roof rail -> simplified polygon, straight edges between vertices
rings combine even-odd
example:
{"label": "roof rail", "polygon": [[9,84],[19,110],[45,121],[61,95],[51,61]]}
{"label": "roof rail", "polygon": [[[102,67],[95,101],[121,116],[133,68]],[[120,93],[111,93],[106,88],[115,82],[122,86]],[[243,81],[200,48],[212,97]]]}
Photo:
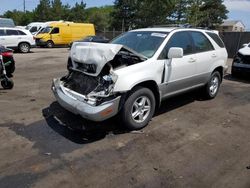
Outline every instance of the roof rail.
{"label": "roof rail", "polygon": [[193,28],[193,26],[187,23],[185,24],[171,24],[157,25],[149,26],[153,28],[158,27],[172,27],[187,28]]}

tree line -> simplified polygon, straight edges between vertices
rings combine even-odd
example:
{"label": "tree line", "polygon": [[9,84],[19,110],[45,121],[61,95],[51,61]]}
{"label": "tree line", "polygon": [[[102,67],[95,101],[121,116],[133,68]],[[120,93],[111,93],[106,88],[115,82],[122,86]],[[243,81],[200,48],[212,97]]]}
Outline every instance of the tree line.
{"label": "tree line", "polygon": [[89,22],[95,24],[97,30],[111,29],[122,30],[127,30],[136,28],[147,27],[156,25],[187,24],[187,23],[195,27],[201,27],[216,28],[227,16],[228,11],[223,3],[223,0],[147,0],[115,0],[113,6],[109,6],[86,8],[86,3],[83,1],[72,6],[68,4],[64,4],[59,0],[40,0],[40,1],[36,8],[32,11],[23,12],[18,10],[8,11],[4,13],[3,17],[11,18],[15,21],[16,25],[26,25],[31,22],[41,22],[57,20],[62,20],[78,22]]}

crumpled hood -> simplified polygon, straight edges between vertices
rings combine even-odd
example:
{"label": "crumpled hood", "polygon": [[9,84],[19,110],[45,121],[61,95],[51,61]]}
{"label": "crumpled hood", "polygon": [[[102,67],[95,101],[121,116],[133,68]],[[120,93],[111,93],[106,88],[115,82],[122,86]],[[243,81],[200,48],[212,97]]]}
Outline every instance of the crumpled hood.
{"label": "crumpled hood", "polygon": [[92,64],[96,65],[96,73],[92,75],[96,76],[100,73],[105,64],[112,60],[113,60],[116,55],[123,47],[123,45],[113,44],[98,43],[84,42],[74,42],[70,53],[71,59],[76,62],[86,64]]}
{"label": "crumpled hood", "polygon": [[239,51],[240,54],[245,55],[250,55],[250,48],[248,47],[243,47],[245,48],[241,48]]}

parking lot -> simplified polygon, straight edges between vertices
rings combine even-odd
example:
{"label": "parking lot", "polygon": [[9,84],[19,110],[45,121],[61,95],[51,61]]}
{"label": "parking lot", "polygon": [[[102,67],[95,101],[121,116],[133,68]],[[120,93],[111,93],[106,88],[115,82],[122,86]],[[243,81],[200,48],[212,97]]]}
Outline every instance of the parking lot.
{"label": "parking lot", "polygon": [[[250,187],[250,170],[246,168],[250,166],[250,82],[246,80],[232,79],[230,74],[226,75],[218,95],[214,100],[206,101],[201,99],[196,91],[172,98],[164,102],[148,126],[141,131],[128,132],[120,126],[119,116],[102,123],[95,123],[87,121],[66,111],[58,105],[50,89],[52,78],[65,75],[67,58],[69,52],[67,48],[60,48],[50,49],[42,48],[33,50],[28,54],[15,54],[16,70],[14,79],[15,85],[13,90],[0,90],[0,187],[4,188],[35,187],[117,187],[214,187],[246,187]],[[232,60],[228,60],[229,66]]]}

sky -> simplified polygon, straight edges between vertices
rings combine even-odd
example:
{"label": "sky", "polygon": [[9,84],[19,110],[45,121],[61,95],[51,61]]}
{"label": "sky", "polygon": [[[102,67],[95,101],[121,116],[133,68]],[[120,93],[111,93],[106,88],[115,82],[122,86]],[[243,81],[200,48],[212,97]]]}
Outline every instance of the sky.
{"label": "sky", "polygon": [[[233,20],[241,20],[244,24],[249,32],[250,30],[250,0],[224,0],[224,3],[229,11],[228,18],[228,19]],[[23,0],[0,0],[0,14],[2,14],[7,11],[15,9],[19,10],[23,10]],[[84,0],[84,1],[87,5],[87,7],[101,6],[106,5],[112,5],[114,1],[115,0]],[[40,0],[25,0],[26,2],[26,9],[29,10],[33,10],[37,5],[39,1]],[[69,3],[67,4],[73,5],[77,2],[81,2],[81,0],[62,0],[63,4]]]}

